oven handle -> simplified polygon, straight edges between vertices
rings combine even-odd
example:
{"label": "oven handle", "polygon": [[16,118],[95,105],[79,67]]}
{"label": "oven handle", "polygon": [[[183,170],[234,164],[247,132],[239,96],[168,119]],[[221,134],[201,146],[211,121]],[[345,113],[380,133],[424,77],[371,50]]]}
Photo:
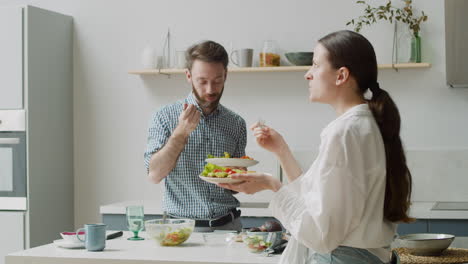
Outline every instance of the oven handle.
{"label": "oven handle", "polygon": [[0,145],[3,144],[19,144],[20,142],[20,138],[0,138]]}

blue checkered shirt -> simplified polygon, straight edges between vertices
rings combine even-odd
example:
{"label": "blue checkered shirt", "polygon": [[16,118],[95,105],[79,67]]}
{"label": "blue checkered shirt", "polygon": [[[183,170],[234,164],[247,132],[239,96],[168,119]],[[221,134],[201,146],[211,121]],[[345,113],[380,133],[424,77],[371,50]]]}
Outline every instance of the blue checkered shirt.
{"label": "blue checkered shirt", "polygon": [[[197,176],[203,171],[207,154],[222,156],[224,152],[228,152],[234,157],[240,157],[245,155],[246,140],[246,124],[243,118],[220,104],[209,116],[202,115],[199,123],[195,130],[190,134],[187,144],[178,159],[175,167],[164,180],[165,190],[163,200],[163,208],[169,214],[180,217],[196,219],[213,219],[228,214],[230,210],[239,206],[239,201],[233,196],[231,191],[219,187],[214,184],[203,181]],[[178,124],[178,118],[183,108],[183,103],[193,104],[200,109],[192,93],[185,99],[164,107],[155,112],[150,122],[147,148],[145,154],[145,164],[148,169],[151,156],[165,145],[171,134]]]}

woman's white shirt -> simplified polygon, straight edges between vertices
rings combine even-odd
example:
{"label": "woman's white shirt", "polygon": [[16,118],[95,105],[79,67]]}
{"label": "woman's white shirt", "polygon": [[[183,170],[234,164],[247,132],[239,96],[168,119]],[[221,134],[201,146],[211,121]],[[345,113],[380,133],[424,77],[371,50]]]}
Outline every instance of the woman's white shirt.
{"label": "woman's white shirt", "polygon": [[[307,172],[302,175],[291,183],[282,187],[274,196],[270,204],[273,214],[290,232],[296,243],[292,243],[297,247],[302,245],[313,251],[327,254],[339,246],[347,246],[366,249],[375,254],[384,262],[390,261],[390,245],[396,232],[396,224],[385,220],[383,213],[386,179],[385,149],[379,128],[367,104],[362,104],[353,107],[333,121],[322,131],[320,148],[318,156]],[[291,250],[291,248],[283,253],[282,262],[287,263],[288,255],[295,254],[303,254],[309,251],[304,249]]]}

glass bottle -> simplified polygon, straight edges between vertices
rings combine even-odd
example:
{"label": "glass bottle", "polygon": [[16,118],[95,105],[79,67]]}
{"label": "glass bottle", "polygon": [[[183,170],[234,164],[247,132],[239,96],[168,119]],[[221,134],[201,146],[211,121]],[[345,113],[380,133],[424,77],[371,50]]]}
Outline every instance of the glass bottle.
{"label": "glass bottle", "polygon": [[412,38],[411,41],[411,51],[410,62],[420,63],[421,61],[421,39],[418,33],[415,33]]}
{"label": "glass bottle", "polygon": [[274,41],[270,40],[266,40],[264,43],[262,51],[259,55],[260,56],[259,61],[260,67],[269,67],[280,66],[280,55],[279,55],[275,44]]}

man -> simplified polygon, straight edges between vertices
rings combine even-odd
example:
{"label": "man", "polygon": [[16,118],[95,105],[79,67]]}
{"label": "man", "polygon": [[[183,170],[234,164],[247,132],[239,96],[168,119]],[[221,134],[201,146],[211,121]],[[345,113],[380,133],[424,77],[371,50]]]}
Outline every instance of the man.
{"label": "man", "polygon": [[227,67],[229,60],[226,50],[218,43],[211,41],[205,41],[189,48],[186,53],[187,61],[186,79],[192,87],[192,91],[187,98],[162,108],[153,115],[149,129],[148,144],[145,154],[145,163],[148,169],[148,175],[152,182],[159,183],[164,179],[165,191],[163,201],[163,208],[170,216],[178,218],[190,218],[196,220],[196,231],[230,230],[241,230],[240,211],[235,208],[239,206],[239,201],[234,197],[232,192],[201,180],[198,176],[202,171],[208,154],[222,156],[224,152],[228,152],[234,157],[241,157],[245,155],[246,138],[246,125],[244,119],[219,103],[224,90],[224,85],[227,75]]}

